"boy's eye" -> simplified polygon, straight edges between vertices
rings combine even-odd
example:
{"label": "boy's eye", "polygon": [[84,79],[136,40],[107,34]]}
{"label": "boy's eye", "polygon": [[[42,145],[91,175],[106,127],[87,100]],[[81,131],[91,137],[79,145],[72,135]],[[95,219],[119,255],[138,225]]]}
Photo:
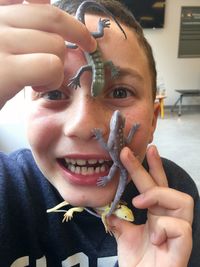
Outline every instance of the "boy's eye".
{"label": "boy's eye", "polygon": [[112,91],[109,95],[111,96],[109,97],[116,98],[126,98],[134,94],[127,88],[125,87],[119,87],[117,88],[116,88],[113,90]]}
{"label": "boy's eye", "polygon": [[57,90],[52,90],[54,91],[45,92],[47,93],[42,94],[42,97],[48,100],[62,100],[66,98],[65,94],[61,91]]}

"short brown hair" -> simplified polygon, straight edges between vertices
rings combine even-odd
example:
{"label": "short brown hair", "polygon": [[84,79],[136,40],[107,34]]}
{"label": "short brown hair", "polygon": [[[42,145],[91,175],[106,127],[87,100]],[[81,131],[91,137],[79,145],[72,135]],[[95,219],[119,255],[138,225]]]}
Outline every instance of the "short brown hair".
{"label": "short brown hair", "polygon": [[[151,74],[152,84],[152,90],[153,100],[155,99],[156,93],[157,83],[156,85],[157,75],[155,63],[155,62],[151,46],[150,45],[144,35],[143,30],[132,14],[124,4],[117,0],[94,0],[104,6],[107,9],[113,14],[118,21],[133,29],[137,37],[139,44],[142,46],[147,58],[149,65],[149,69]],[[82,2],[84,2],[84,0],[60,0],[56,2],[55,1],[54,5],[70,14],[75,14],[77,9]],[[92,7],[92,8],[87,11],[88,13],[92,14],[96,14],[98,15],[104,13],[98,9],[96,9]]]}

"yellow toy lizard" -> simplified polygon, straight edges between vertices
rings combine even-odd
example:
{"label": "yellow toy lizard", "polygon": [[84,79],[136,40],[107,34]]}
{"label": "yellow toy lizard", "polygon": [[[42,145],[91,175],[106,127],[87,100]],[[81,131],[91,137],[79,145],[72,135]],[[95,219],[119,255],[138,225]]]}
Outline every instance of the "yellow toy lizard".
{"label": "yellow toy lizard", "polygon": [[[94,212],[87,208],[83,207],[74,207],[67,210],[59,209],[67,205],[71,205],[68,202],[64,201],[52,208],[47,210],[47,213],[54,212],[64,212],[64,214],[62,222],[71,220],[73,217],[74,212],[81,212],[84,210],[85,210],[89,213],[97,217],[101,218],[105,228],[105,231],[110,233],[111,235],[111,231],[110,231],[106,221],[106,215],[109,213],[110,209],[110,205],[108,205],[101,207],[94,208],[95,212]],[[132,211],[126,206],[122,204],[118,204],[115,209],[113,213],[115,215],[119,218],[128,221],[132,222],[134,221],[134,217]]]}

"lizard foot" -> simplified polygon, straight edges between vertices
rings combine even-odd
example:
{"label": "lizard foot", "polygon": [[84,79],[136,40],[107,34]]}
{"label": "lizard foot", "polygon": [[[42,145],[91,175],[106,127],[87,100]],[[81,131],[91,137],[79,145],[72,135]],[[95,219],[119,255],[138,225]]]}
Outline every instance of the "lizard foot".
{"label": "lizard foot", "polygon": [[82,207],[75,207],[70,209],[64,214],[62,222],[66,221],[67,222],[73,218],[73,213],[76,212],[81,212],[85,209]]}
{"label": "lizard foot", "polygon": [[68,210],[63,216],[63,218],[62,222],[66,222],[65,221],[67,222],[73,218],[73,211],[70,210],[72,209]]}
{"label": "lizard foot", "polygon": [[74,89],[78,89],[76,88],[81,87],[80,82],[80,81],[79,77],[78,77],[74,76],[76,77],[71,78],[69,84],[68,82],[68,87],[70,87]]}
{"label": "lizard foot", "polygon": [[106,185],[109,181],[108,176],[102,176],[104,177],[99,177],[98,181],[97,179],[97,184],[98,186],[102,186],[102,187]]}
{"label": "lizard foot", "polygon": [[102,222],[104,226],[106,233],[108,233],[112,236],[113,235],[112,230],[111,230],[109,225],[108,224],[106,220],[106,215],[104,212],[101,217]]}
{"label": "lizard foot", "polygon": [[97,128],[93,129],[92,131],[94,135],[96,140],[100,140],[102,137],[102,130]]}
{"label": "lizard foot", "polygon": [[100,25],[104,28],[109,28],[110,26],[110,19],[101,19],[100,17],[99,21],[99,25]]}

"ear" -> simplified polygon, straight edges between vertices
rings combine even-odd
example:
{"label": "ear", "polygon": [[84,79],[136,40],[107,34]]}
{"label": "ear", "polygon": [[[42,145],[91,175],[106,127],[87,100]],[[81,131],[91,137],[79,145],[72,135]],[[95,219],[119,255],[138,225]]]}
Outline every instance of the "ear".
{"label": "ear", "polygon": [[153,140],[154,132],[156,128],[158,116],[160,112],[160,106],[159,102],[155,102],[154,105],[153,109],[154,109],[152,120],[151,131],[149,143],[151,143]]}

